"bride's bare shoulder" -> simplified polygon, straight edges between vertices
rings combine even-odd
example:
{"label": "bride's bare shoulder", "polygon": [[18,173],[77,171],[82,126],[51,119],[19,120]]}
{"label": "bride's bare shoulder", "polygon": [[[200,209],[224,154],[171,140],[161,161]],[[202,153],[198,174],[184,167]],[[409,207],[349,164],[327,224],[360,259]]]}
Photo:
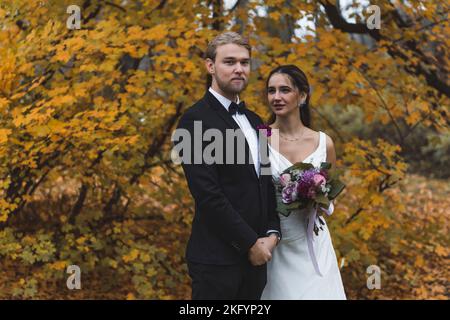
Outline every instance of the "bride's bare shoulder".
{"label": "bride's bare shoulder", "polygon": [[319,135],[319,131],[316,131],[310,128],[306,127],[305,128],[305,132],[304,134],[305,138],[314,140],[318,140]]}

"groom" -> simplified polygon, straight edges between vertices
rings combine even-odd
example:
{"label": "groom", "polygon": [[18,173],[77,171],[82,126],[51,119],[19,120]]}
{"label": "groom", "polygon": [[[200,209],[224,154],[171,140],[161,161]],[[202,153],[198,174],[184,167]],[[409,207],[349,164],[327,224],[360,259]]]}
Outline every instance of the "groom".
{"label": "groom", "polygon": [[[271,258],[271,252],[280,239],[280,222],[275,210],[276,206],[275,192],[271,179],[269,163],[265,167],[261,162],[261,153],[268,150],[259,150],[257,126],[263,124],[259,116],[247,109],[238,96],[247,86],[250,72],[250,60],[251,48],[246,39],[233,32],[226,32],[219,35],[208,44],[205,65],[212,78],[212,84],[201,100],[188,109],[180,119],[177,130],[183,129],[191,135],[191,156],[182,155],[182,165],[190,191],[195,201],[195,213],[186,255],[189,274],[192,280],[192,299],[259,299],[266,284],[266,264]],[[199,128],[202,130],[213,129],[221,134],[224,147],[215,154],[222,154],[223,161],[212,163],[202,158],[200,162],[192,158],[202,156],[208,144],[202,139],[203,133],[193,132]],[[200,152],[194,150],[196,142],[202,145]],[[236,134],[232,136],[228,134],[231,130]],[[237,147],[232,143],[237,140]],[[174,138],[175,148],[177,144]]]}

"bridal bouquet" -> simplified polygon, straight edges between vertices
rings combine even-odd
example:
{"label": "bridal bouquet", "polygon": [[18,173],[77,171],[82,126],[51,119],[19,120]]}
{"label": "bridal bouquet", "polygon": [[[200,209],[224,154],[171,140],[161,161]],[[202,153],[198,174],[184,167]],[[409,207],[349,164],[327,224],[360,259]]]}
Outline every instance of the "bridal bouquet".
{"label": "bridal bouquet", "polygon": [[341,193],[345,186],[338,178],[337,172],[328,170],[331,168],[331,164],[323,161],[318,169],[309,163],[296,163],[282,172],[279,178],[275,183],[277,191],[277,210],[285,216],[288,216],[292,210],[301,209],[310,209],[309,211],[315,213],[309,217],[314,220],[314,226],[310,226],[317,236],[320,228],[316,225],[315,218],[317,216],[321,225],[325,224],[320,218],[321,211],[331,214],[331,208],[330,210],[331,201]]}

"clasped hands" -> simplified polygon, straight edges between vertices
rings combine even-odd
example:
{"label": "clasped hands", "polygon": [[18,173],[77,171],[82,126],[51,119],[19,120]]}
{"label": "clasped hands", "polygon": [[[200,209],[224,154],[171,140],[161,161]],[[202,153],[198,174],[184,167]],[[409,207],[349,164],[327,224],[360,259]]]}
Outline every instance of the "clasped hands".
{"label": "clasped hands", "polygon": [[250,249],[248,255],[251,264],[255,266],[259,266],[264,264],[271,260],[272,256],[272,252],[278,242],[278,238],[275,234],[271,234],[270,236],[258,238],[256,242]]}

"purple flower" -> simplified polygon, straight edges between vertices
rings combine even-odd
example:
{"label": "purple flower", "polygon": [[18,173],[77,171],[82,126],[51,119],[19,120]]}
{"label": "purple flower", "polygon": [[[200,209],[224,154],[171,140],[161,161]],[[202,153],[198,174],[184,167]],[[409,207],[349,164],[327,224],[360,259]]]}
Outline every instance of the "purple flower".
{"label": "purple flower", "polygon": [[256,127],[258,131],[259,130],[263,130],[264,134],[268,137],[272,135],[272,130],[271,132],[272,128],[270,126],[263,124],[261,124]]}
{"label": "purple flower", "polygon": [[[310,169],[303,171],[298,182],[297,188],[297,192],[300,197],[307,199],[313,199],[316,195],[316,191],[317,183],[322,182],[323,176],[319,175],[317,170],[315,169]],[[319,177],[315,177],[317,176],[321,176],[320,181],[319,181]]]}
{"label": "purple flower", "polygon": [[301,180],[307,183],[311,183],[313,182],[313,178],[316,173],[316,170],[314,169],[308,169],[303,172],[301,176]]}
{"label": "purple flower", "polygon": [[293,201],[297,200],[297,183],[295,182],[290,182],[287,186],[282,189],[282,202],[286,204],[292,203]]}

